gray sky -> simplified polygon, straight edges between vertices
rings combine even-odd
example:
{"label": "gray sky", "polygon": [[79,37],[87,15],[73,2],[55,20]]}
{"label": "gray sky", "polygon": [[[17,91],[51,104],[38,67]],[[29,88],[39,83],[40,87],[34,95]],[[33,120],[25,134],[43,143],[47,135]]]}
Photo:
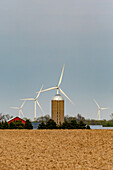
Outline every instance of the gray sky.
{"label": "gray sky", "polygon": [[[97,107],[93,101],[94,97],[102,107],[110,107],[110,109],[101,112],[101,119],[110,119],[110,115],[113,111],[113,47],[113,0],[107,0],[55,0],[57,1],[49,0],[6,0],[4,1],[0,0],[0,81],[0,112],[6,113],[14,116],[18,115],[18,112],[9,108],[12,106],[20,106],[22,102],[20,99],[30,97],[36,97],[36,93],[40,88],[43,83],[45,88],[57,85],[61,72],[63,64],[65,63],[65,69],[63,79],[61,86],[62,90],[70,97],[75,104],[75,107],[65,98],[65,114],[72,116],[76,116],[78,112],[87,118],[97,118]],[[56,94],[55,90],[41,94],[38,101],[44,109],[45,113],[50,114],[51,112],[50,102],[52,97]],[[26,102],[23,111],[26,117],[33,119],[34,117],[34,107],[33,102]],[[37,116],[43,115],[37,106]]]}

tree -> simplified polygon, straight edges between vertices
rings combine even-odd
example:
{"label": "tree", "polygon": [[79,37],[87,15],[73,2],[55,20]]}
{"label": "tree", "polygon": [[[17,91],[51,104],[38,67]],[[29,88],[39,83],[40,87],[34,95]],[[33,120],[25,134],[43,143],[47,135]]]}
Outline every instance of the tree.
{"label": "tree", "polygon": [[2,123],[0,121],[0,129],[2,129]]}
{"label": "tree", "polygon": [[23,123],[19,120],[20,121],[14,121],[15,125],[15,129],[24,129],[25,127]]}
{"label": "tree", "polygon": [[86,129],[86,124],[81,120],[78,125],[79,125],[79,129]]}
{"label": "tree", "polygon": [[84,123],[85,119],[82,115],[81,117],[81,114],[77,114],[77,119],[76,117],[77,121],[78,122],[83,121]]}
{"label": "tree", "polygon": [[76,121],[76,117],[69,117],[67,114],[64,118],[64,122],[67,121],[68,122],[72,122],[70,121],[75,119]]}
{"label": "tree", "polygon": [[9,129],[15,129],[16,127],[14,122],[11,122],[9,125]]}
{"label": "tree", "polygon": [[49,119],[46,124],[46,129],[56,129],[57,128],[56,123],[54,120],[50,119]]}
{"label": "tree", "polygon": [[61,128],[64,129],[70,129],[71,127],[69,122],[67,121],[66,121],[62,124]]}
{"label": "tree", "polygon": [[25,123],[25,129],[33,129],[33,127],[30,121],[30,120],[27,119]]}
{"label": "tree", "polygon": [[45,124],[50,118],[50,116],[48,115],[44,115],[46,116],[42,116],[37,118],[37,122],[42,122],[42,120]]}
{"label": "tree", "polygon": [[46,126],[44,122],[43,121],[39,124],[38,129],[46,129]]}
{"label": "tree", "polygon": [[73,129],[78,129],[78,125],[76,120],[74,119],[72,120],[71,120],[70,124],[70,128]]}
{"label": "tree", "polygon": [[3,121],[4,122],[10,119],[11,118],[9,114],[3,115],[1,112],[0,114],[0,121],[2,122]]}
{"label": "tree", "polygon": [[2,123],[2,129],[8,129],[8,123],[6,121]]}
{"label": "tree", "polygon": [[90,126],[88,125],[87,124],[86,129],[90,129]]}

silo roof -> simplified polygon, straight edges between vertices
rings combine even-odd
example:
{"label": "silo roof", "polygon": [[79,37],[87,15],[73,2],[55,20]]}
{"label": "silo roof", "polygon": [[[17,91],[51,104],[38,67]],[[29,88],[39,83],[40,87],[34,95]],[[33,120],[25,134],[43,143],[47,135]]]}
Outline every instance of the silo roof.
{"label": "silo roof", "polygon": [[57,95],[53,96],[52,100],[64,100],[64,98],[59,94],[55,94]]}

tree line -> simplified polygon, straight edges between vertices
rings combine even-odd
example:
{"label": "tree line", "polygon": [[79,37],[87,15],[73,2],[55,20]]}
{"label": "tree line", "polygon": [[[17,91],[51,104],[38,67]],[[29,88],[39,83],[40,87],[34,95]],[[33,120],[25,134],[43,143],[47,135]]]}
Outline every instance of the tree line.
{"label": "tree line", "polygon": [[85,124],[83,121],[81,121],[77,123],[78,122],[74,119],[69,122],[67,121],[66,120],[63,124],[57,125],[55,121],[51,119],[49,119],[46,123],[43,121],[39,124],[38,129],[90,129],[90,126]]}
{"label": "tree line", "polygon": [[4,121],[0,122],[0,129],[33,129],[33,127],[30,121],[28,120],[26,120],[25,125],[19,120],[20,121],[17,121],[11,122],[9,125],[7,121]]}
{"label": "tree line", "polygon": [[[111,114],[111,119],[109,120],[98,120],[90,119],[86,119],[82,116],[79,114],[78,113],[76,117],[72,117],[67,115],[64,117],[64,123],[59,125],[55,125],[57,124],[51,119],[49,115],[45,115],[45,116],[38,117],[36,121],[33,121],[39,123],[38,129],[88,129],[91,127],[88,125],[101,125],[105,127],[113,127],[113,114]],[[9,124],[6,122],[11,118],[8,114],[6,115],[2,115],[4,114],[0,113],[0,129],[33,129],[33,127],[31,121],[26,118],[23,119],[26,121],[25,125],[20,121],[16,121],[12,122]]]}
{"label": "tree line", "polygon": [[111,119],[109,120],[104,120],[106,119],[102,120],[88,119],[87,119],[79,114],[76,115],[78,116],[74,117],[65,116],[65,120],[67,120],[69,122],[74,119],[76,119],[77,123],[78,122],[82,120],[85,124],[90,125],[102,125],[104,127],[113,127],[113,114],[111,114]]}
{"label": "tree line", "polygon": [[[109,120],[99,120],[91,119],[87,119],[80,114],[77,114],[77,116],[74,116],[74,117],[66,115],[64,118],[64,124],[68,124],[69,123],[68,127],[72,126],[70,125],[71,121],[72,121],[72,122],[76,120],[76,121],[78,125],[80,121],[81,123],[81,121],[85,124],[87,125],[85,126],[94,125],[102,125],[104,127],[113,127],[113,114],[111,114],[111,119]],[[48,115],[44,115],[46,116],[42,116],[38,118],[37,118],[36,122],[43,122],[46,126],[47,121],[51,120],[50,119],[50,116]],[[64,125],[63,126],[64,128]]]}

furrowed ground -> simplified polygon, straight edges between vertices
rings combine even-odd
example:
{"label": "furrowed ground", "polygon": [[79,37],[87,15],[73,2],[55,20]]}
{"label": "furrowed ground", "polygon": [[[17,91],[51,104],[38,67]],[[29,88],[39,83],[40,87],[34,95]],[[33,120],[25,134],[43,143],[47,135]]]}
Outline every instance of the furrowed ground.
{"label": "furrowed ground", "polygon": [[46,170],[50,169],[55,170],[70,170],[80,169],[82,170],[91,169],[113,170],[113,130],[0,130],[0,170],[28,170]]}

